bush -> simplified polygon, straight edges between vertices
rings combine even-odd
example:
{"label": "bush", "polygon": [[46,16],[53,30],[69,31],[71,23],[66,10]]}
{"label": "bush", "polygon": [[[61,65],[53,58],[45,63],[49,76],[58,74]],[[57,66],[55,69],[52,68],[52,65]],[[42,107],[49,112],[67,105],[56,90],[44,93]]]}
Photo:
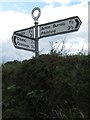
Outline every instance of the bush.
{"label": "bush", "polygon": [[56,55],[56,56],[47,54],[49,55],[42,55],[37,58],[37,59],[33,58],[33,59],[21,62],[15,62],[7,63],[2,65],[3,79],[3,83],[2,81],[3,87],[3,119],[6,118],[29,118],[33,120],[36,120],[36,118],[41,119],[52,118],[50,119],[56,118],[69,120],[80,119],[78,118],[84,119],[89,118],[88,113],[88,106],[89,108],[88,101],[88,86],[90,75],[90,74],[88,74],[90,71],[88,68],[88,64],[90,61],[90,56],[84,56],[86,55],[78,56],[80,55],[70,56],[60,56]]}

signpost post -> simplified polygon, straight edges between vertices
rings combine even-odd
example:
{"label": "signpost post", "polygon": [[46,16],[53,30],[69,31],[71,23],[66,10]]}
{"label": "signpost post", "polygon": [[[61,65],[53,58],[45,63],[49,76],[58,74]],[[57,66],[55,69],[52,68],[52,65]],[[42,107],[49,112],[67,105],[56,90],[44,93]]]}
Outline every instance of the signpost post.
{"label": "signpost post", "polygon": [[[35,52],[35,56],[38,57],[39,55],[39,40],[40,38],[52,36],[60,34],[64,34],[72,32],[78,31],[78,29],[79,29],[82,22],[81,21],[79,17],[77,16],[71,17],[66,19],[55,21],[52,22],[39,25],[38,24],[38,20],[41,14],[41,12],[40,8],[36,7],[32,10],[31,15],[33,16],[31,17],[35,20],[34,21],[35,26],[28,28],[17,31],[15,31],[12,37],[12,41],[15,47],[15,48],[27,50],[34,52]],[[37,12],[38,12],[38,14],[34,14]]]}
{"label": "signpost post", "polygon": [[[35,29],[35,56],[38,57],[39,53],[39,48],[38,41],[39,43],[38,34],[38,18],[40,17],[41,13],[40,9],[37,7],[35,7],[32,11],[32,18],[34,19]],[[34,15],[35,11],[39,12],[38,13],[37,16]]]}

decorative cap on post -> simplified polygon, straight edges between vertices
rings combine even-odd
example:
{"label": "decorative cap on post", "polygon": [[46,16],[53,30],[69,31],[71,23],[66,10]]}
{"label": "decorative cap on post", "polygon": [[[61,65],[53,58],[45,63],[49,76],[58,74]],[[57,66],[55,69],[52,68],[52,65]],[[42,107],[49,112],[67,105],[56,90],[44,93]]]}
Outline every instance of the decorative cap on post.
{"label": "decorative cap on post", "polygon": [[[38,18],[40,17],[41,13],[41,11],[39,7],[35,7],[32,11],[31,13],[32,17],[36,23],[37,21],[38,23]],[[37,10],[38,14],[36,16],[35,13]]]}

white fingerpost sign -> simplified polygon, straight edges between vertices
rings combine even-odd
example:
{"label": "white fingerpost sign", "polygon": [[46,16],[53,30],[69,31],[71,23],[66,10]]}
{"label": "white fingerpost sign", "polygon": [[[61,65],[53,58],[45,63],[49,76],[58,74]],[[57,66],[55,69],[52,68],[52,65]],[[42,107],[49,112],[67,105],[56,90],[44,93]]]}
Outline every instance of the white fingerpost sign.
{"label": "white fingerpost sign", "polygon": [[40,25],[39,24],[39,28],[40,38],[45,37],[51,36],[59,34],[63,34],[76,31],[78,30],[81,24],[81,21],[78,16],[74,16],[76,17],[72,17],[65,19],[52,22]]}
{"label": "white fingerpost sign", "polygon": [[34,27],[29,27],[31,28],[28,28],[20,30],[13,32],[15,33],[26,36],[27,37],[34,38]]}
{"label": "white fingerpost sign", "polygon": [[15,48],[27,50],[34,52],[35,52],[35,39],[30,38],[32,39],[28,38],[30,37],[25,37],[24,35],[24,37],[21,35],[14,33],[12,37],[12,41],[14,46],[15,46]]}

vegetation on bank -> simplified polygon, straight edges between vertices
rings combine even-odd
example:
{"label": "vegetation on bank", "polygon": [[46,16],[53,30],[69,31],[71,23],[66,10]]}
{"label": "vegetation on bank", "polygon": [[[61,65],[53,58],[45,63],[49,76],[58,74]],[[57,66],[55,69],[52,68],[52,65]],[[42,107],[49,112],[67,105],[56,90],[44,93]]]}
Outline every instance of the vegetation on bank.
{"label": "vegetation on bank", "polygon": [[90,64],[90,55],[72,55],[60,56],[57,54],[52,54],[55,52],[51,52],[50,56],[49,54],[45,55],[40,55],[37,59],[33,58],[29,60],[25,60],[21,62],[18,61],[8,62],[2,65],[2,84],[3,90],[2,88],[3,94],[3,103],[2,105],[3,119],[8,118],[13,120],[13,118],[19,119],[20,118],[27,118],[31,120],[48,119],[48,118],[52,120],[57,118],[61,120],[63,119],[68,120],[78,120],[80,119],[85,120],[89,119],[89,110],[88,97],[89,93],[88,91],[90,75],[89,62]]}

